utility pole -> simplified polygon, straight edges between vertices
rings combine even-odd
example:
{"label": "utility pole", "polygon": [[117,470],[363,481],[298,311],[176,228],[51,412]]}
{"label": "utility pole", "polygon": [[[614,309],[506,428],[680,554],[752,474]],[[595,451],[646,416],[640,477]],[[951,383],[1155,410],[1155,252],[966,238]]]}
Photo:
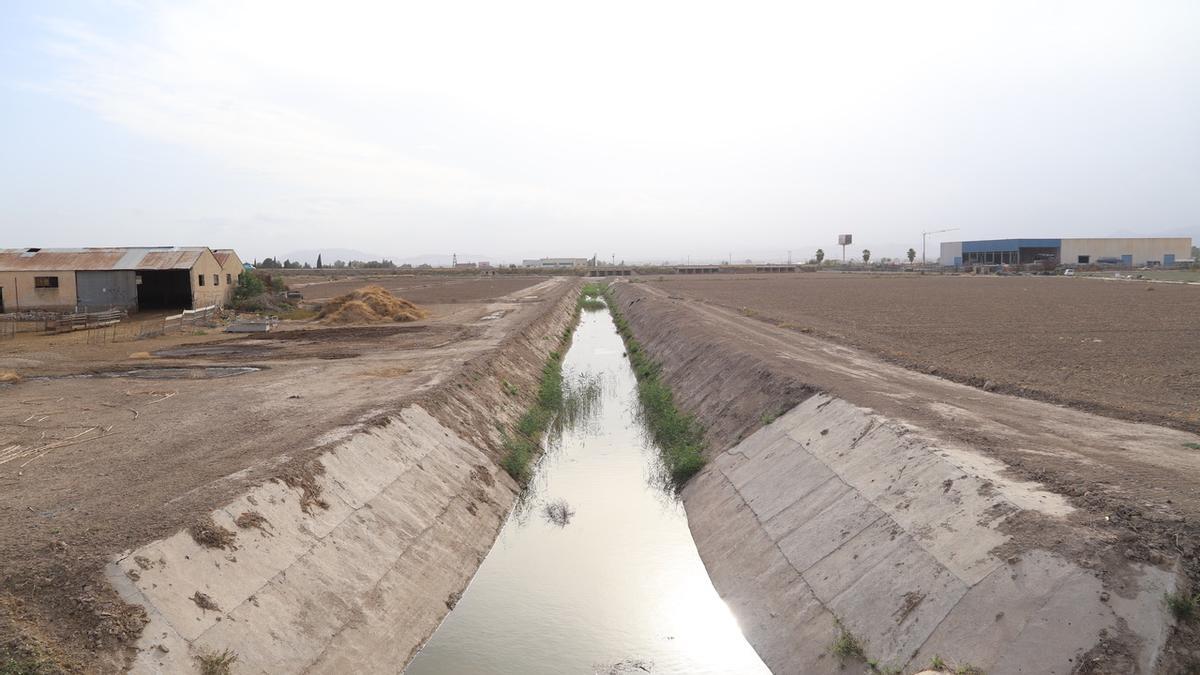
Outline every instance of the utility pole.
{"label": "utility pole", "polygon": [[956,228],[950,228],[939,230],[922,232],[922,264],[923,268],[927,264],[926,251],[926,241],[928,235],[959,230],[960,228],[954,227]]}
{"label": "utility pole", "polygon": [[792,264],[792,250],[789,249],[788,252],[787,260],[787,264],[790,265]]}

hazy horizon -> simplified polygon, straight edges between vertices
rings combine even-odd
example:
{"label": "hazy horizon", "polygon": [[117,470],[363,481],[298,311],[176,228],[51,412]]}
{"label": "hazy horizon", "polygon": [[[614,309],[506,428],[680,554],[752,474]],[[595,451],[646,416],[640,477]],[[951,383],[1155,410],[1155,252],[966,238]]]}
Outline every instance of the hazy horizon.
{"label": "hazy horizon", "polygon": [[49,4],[19,0],[0,7],[0,133],[8,158],[0,172],[0,246],[199,245],[236,248],[246,260],[315,249],[351,249],[399,258],[465,252],[499,261],[561,255],[635,261],[809,258],[818,246],[837,258],[836,234],[854,233],[850,256],[897,257],[911,246],[920,252],[922,230],[960,229],[928,238],[931,257],[939,241],[1020,236],[1200,236],[1200,5],[1191,2],[933,3],[612,3],[591,7],[549,2],[416,4],[87,0]]}

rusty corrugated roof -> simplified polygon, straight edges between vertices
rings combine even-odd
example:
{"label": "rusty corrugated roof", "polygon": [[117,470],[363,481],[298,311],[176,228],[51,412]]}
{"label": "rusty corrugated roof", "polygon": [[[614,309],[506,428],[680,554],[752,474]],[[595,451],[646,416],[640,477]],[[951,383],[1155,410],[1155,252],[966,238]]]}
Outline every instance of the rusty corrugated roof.
{"label": "rusty corrugated roof", "polygon": [[107,270],[156,270],[191,269],[208,248],[204,247],[127,247],[119,248],[36,249],[0,249],[0,271],[84,271]]}
{"label": "rusty corrugated roof", "polygon": [[[236,252],[232,249],[213,249],[212,251],[219,264],[224,267],[231,256],[236,256]],[[240,262],[240,257],[237,258]]]}

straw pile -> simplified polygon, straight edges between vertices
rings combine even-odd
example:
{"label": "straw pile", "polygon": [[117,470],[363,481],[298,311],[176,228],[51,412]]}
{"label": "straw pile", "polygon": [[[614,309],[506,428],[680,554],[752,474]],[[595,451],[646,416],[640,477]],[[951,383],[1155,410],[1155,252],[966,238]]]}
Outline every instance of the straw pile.
{"label": "straw pile", "polygon": [[323,307],[319,316],[322,323],[333,324],[353,324],[416,321],[429,315],[427,311],[408,301],[395,296],[381,286],[373,285],[358,289],[329,301]]}

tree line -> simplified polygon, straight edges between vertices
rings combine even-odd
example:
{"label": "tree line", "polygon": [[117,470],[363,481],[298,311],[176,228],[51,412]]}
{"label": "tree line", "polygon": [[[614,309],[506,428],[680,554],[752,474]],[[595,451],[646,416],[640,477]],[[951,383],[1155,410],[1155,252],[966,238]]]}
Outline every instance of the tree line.
{"label": "tree line", "polygon": [[326,268],[343,269],[395,269],[412,268],[409,264],[397,265],[392,261],[386,259],[365,261],[355,260],[348,261],[338,260],[329,265],[324,265],[319,254],[315,267],[309,263],[285,259],[281,261],[277,258],[268,257],[260,261],[254,261],[254,267],[261,269],[322,269]]}
{"label": "tree line", "polygon": [[[813,258],[809,259],[809,264],[815,264],[820,265],[824,263],[826,255],[823,249],[817,249]],[[862,250],[862,263],[869,264],[873,255],[869,249]],[[917,253],[913,247],[906,252],[906,256],[910,264],[914,262]],[[882,264],[887,264],[895,261],[890,258],[881,258],[878,262]]]}

